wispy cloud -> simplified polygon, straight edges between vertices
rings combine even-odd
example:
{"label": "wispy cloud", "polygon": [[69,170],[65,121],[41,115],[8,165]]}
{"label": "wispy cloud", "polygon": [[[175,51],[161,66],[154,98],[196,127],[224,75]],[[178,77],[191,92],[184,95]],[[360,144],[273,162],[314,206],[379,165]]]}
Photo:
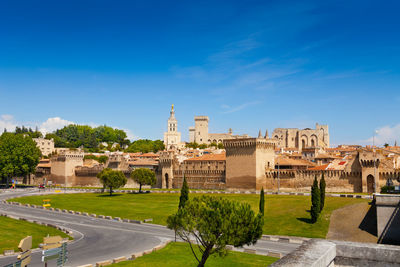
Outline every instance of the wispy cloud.
{"label": "wispy cloud", "polygon": [[75,124],[74,122],[62,119],[59,117],[52,117],[54,118],[49,118],[44,122],[40,124],[39,130],[43,133],[45,134],[48,133],[55,131],[55,130],[63,128],[63,127],[71,124]]}
{"label": "wispy cloud", "polygon": [[241,104],[240,105],[231,107],[231,106],[224,104],[220,106],[225,110],[221,113],[227,114],[236,112],[244,109],[248,107],[256,105],[261,103],[261,101],[255,101],[251,102],[248,102]]}
{"label": "wispy cloud", "polygon": [[386,143],[390,145],[393,145],[396,140],[400,145],[400,123],[392,126],[389,125],[378,128],[375,133],[375,137],[372,136],[366,140],[362,140],[361,143],[365,145],[372,145],[374,141],[376,145],[381,146],[385,144]]}
{"label": "wispy cloud", "polygon": [[14,121],[14,117],[11,115],[5,114],[0,116],[0,135],[5,129],[8,131],[13,131],[17,125],[18,124]]}

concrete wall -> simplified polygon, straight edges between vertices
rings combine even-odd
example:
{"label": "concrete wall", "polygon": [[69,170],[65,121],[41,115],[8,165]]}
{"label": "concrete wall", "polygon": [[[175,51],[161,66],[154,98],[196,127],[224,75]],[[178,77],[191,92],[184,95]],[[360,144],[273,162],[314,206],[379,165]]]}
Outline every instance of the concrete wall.
{"label": "concrete wall", "polygon": [[400,266],[400,247],[396,246],[371,244],[369,243],[362,243],[338,241],[331,241],[319,239],[312,239],[305,242],[297,249],[269,266],[274,267],[289,266],[320,267],[347,266],[345,267],[355,266],[378,267],[382,266],[389,267]]}
{"label": "concrete wall", "polygon": [[392,195],[376,194],[375,197],[375,201],[377,213],[377,224],[378,242],[380,243],[400,245],[400,195]]}

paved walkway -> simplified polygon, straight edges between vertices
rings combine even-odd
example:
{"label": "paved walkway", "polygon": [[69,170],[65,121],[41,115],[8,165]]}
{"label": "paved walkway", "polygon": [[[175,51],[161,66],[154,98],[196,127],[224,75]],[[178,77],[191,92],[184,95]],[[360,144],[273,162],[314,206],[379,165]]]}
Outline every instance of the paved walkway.
{"label": "paved walkway", "polygon": [[[368,214],[368,212],[371,206],[366,203],[360,203],[358,204],[350,205],[333,211],[330,221],[329,231],[326,238],[328,239],[345,241],[360,242],[377,243],[377,237],[373,234],[375,225],[374,223],[373,216],[371,216],[371,210]],[[366,220],[364,218],[367,216]]]}

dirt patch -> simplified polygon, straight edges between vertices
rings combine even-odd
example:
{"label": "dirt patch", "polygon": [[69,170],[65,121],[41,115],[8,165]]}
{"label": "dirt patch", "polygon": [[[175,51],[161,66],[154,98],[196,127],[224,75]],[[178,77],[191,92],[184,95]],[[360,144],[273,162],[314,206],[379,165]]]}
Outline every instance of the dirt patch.
{"label": "dirt patch", "polygon": [[370,216],[366,215],[371,213],[370,207],[372,207],[367,203],[361,203],[357,204],[351,205],[335,210],[332,214],[330,220],[329,230],[326,238],[328,239],[346,241],[360,242],[377,243],[377,238],[373,230],[376,225],[373,218],[369,218]]}

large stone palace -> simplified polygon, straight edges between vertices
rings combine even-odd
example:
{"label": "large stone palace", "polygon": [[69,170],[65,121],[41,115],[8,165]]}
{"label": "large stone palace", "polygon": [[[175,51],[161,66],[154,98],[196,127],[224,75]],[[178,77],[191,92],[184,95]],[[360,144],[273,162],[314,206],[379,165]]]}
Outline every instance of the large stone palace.
{"label": "large stone palace", "polygon": [[[267,130],[264,136],[260,132],[256,138],[245,135],[233,135],[231,131],[226,134],[208,134],[208,116],[195,116],[195,127],[190,129],[190,142],[210,144],[214,142],[223,144],[224,149],[211,148],[203,149],[194,149],[186,148],[180,139],[174,107],[172,106],[167,124],[167,131],[164,135],[166,150],[156,153],[125,153],[121,152],[109,153],[107,163],[101,164],[92,160],[84,159],[84,152],[80,150],[57,149],[49,159],[43,159],[37,168],[36,174],[28,183],[39,183],[48,182],[70,186],[101,186],[96,176],[104,167],[122,171],[128,178],[131,171],[137,168],[149,168],[156,173],[158,188],[180,188],[185,177],[189,183],[189,187],[195,189],[217,189],[254,191],[259,189],[290,191],[309,191],[315,177],[325,176],[328,192],[379,192],[381,186],[387,183],[398,184],[400,180],[400,147],[384,148],[353,146],[330,148],[328,125],[316,125],[315,129],[308,129],[279,128],[274,130],[270,137]],[[132,180],[128,179],[127,187],[137,187]]]}
{"label": "large stone palace", "polygon": [[241,135],[234,135],[232,129],[228,129],[228,133],[209,133],[209,129],[208,125],[209,121],[209,116],[195,116],[194,120],[195,122],[195,126],[189,127],[189,142],[194,143],[202,144],[221,143],[225,140],[232,139],[248,138],[249,136],[247,134]]}
{"label": "large stone palace", "polygon": [[287,148],[295,148],[301,151],[303,148],[316,147],[329,148],[330,144],[329,137],[329,130],[328,125],[320,125],[317,123],[315,129],[305,128],[307,129],[287,128],[277,128],[272,132],[272,137],[279,141],[277,146]]}

